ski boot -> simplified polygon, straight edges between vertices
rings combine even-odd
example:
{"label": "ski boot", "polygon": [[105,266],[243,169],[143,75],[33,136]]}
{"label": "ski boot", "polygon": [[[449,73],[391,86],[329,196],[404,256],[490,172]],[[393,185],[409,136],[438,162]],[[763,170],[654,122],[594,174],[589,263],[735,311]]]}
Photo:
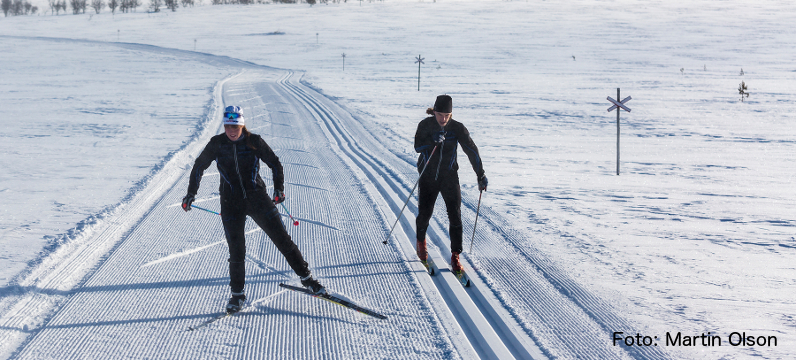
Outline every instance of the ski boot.
{"label": "ski boot", "polygon": [[422,264],[430,275],[434,275],[434,267],[433,262],[428,255],[426,244],[426,240],[425,238],[421,240],[417,240],[417,255],[420,260]]}
{"label": "ski boot", "polygon": [[319,295],[327,294],[325,287],[312,277],[311,274],[306,277],[302,278],[301,281],[302,285],[308,289],[308,290],[314,294]]}
{"label": "ski boot", "polygon": [[246,298],[245,294],[241,292],[242,293],[232,293],[232,296],[229,301],[226,307],[226,312],[230,314],[238,312],[243,306],[245,302]]}
{"label": "ski boot", "polygon": [[459,253],[457,252],[452,252],[451,259],[451,271],[455,274],[457,274],[463,272],[463,269],[460,262],[459,257]]}
{"label": "ski boot", "polygon": [[459,258],[460,252],[452,252],[451,261],[451,271],[463,286],[468,287],[472,284],[469,277],[462,266]]}
{"label": "ski boot", "polygon": [[416,250],[418,258],[423,262],[427,261],[428,258],[428,254],[426,244],[426,240],[425,238],[421,240],[417,240],[417,245],[416,243],[417,250]]}

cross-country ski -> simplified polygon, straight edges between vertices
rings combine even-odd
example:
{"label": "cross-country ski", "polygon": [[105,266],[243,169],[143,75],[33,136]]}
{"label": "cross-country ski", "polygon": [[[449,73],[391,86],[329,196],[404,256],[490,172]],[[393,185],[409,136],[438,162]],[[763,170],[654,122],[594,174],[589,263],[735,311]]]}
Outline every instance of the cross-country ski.
{"label": "cross-country ski", "polygon": [[[238,312],[236,312],[224,312],[223,314],[213,317],[196,325],[188,327],[188,331],[194,331],[210,325],[216,322],[224,319],[228,317],[232,316]],[[239,309],[238,313],[239,311],[243,309]]]}
{"label": "cross-country ski", "polygon": [[379,319],[387,319],[387,316],[378,313],[374,311],[358,305],[352,302],[330,293],[325,293],[321,294],[315,293],[305,288],[298,287],[282,283],[278,285],[283,288],[315,297],[356,311]]}

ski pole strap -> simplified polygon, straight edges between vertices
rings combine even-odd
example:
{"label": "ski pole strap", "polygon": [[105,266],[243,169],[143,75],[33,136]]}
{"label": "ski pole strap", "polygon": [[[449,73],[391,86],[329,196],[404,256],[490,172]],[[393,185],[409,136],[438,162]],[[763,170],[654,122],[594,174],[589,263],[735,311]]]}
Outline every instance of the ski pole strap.
{"label": "ski pole strap", "polygon": [[192,204],[191,207],[206,211],[207,212],[214,213],[212,214],[220,215],[220,213],[207,209],[197,206]]}

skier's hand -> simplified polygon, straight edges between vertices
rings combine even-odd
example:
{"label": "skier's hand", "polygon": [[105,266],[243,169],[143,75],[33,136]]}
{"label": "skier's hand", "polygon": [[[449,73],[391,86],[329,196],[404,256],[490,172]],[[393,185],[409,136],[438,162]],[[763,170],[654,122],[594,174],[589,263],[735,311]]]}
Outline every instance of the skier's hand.
{"label": "skier's hand", "polygon": [[432,136],[434,142],[436,143],[440,143],[444,142],[445,138],[445,131],[441,131],[434,133]]}
{"label": "skier's hand", "polygon": [[275,189],[274,192],[274,198],[273,200],[275,204],[279,204],[285,201],[286,197],[283,190]]}
{"label": "skier's hand", "polygon": [[194,195],[190,194],[188,194],[183,198],[182,203],[182,209],[187,212],[187,211],[191,210],[191,205],[192,203],[195,199]]}
{"label": "skier's hand", "polygon": [[478,183],[479,191],[486,191],[488,183],[488,180],[486,176],[482,174],[481,178],[478,179]]}

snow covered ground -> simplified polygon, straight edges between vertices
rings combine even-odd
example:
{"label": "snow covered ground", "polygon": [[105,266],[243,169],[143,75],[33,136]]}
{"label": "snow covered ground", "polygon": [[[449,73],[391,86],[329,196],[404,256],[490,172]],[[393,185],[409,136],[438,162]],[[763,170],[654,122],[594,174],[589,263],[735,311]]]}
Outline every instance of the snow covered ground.
{"label": "snow covered ground", "polygon": [[[458,290],[424,275],[411,259],[412,226],[405,225],[392,247],[380,245],[414,181],[412,138],[417,124],[438,93],[454,96],[454,117],[469,127],[485,161],[491,187],[484,195],[473,252],[464,257],[476,271],[479,284],[467,293],[490,321],[503,322],[517,342],[497,334],[508,345],[551,358],[786,358],[796,351],[795,283],[796,223],[796,128],[792,124],[795,67],[792,40],[796,6],[786,2],[474,2],[387,2],[320,5],[203,6],[176,12],[0,18],[1,107],[0,242],[0,356],[10,358],[73,358],[124,357],[197,358],[274,356],[308,358],[472,358],[492,351],[478,344],[451,302]],[[223,237],[209,214],[183,213],[174,207],[185,190],[184,170],[208,134],[218,132],[216,112],[221,103],[242,103],[287,166],[291,211],[305,222],[292,230],[316,270],[332,288],[391,317],[387,325],[279,291],[276,282],[294,280],[261,233],[250,233],[250,294],[261,300],[250,314],[188,336],[179,331],[218,312],[226,294]],[[616,118],[604,97],[615,97],[618,86],[633,112],[622,113],[621,176],[616,176]],[[478,194],[468,165],[462,170],[465,234],[471,231]],[[665,335],[719,335],[723,346],[665,346]],[[612,346],[614,331],[658,337],[658,348]],[[734,332],[777,338],[777,346],[731,346],[729,336]],[[445,218],[437,215],[432,238],[442,258],[446,256]],[[214,208],[211,176],[203,184],[208,207]],[[741,102],[736,88],[744,80],[751,96]],[[425,57],[418,92],[416,56]],[[500,311],[490,316],[478,296]],[[302,342],[283,334],[305,332]],[[159,299],[169,305],[150,308]]]}

